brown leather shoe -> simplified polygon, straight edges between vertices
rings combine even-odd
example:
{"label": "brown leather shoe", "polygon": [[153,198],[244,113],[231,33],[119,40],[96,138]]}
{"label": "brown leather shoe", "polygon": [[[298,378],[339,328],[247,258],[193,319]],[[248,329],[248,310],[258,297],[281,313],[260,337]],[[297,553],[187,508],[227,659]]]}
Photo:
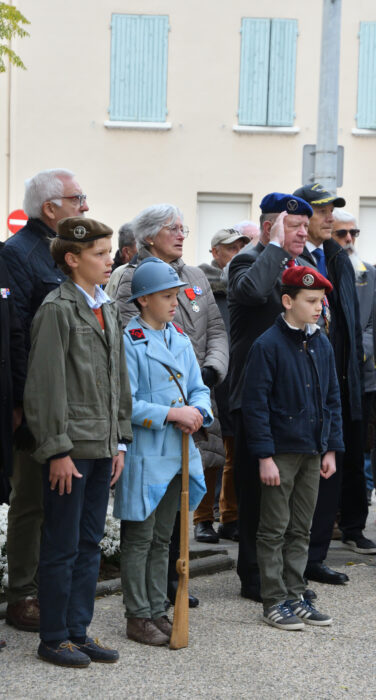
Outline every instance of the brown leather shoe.
{"label": "brown leather shoe", "polygon": [[128,618],[127,623],[127,634],[128,638],[134,641],[155,646],[160,646],[169,643],[169,637],[161,631],[158,628],[151,619],[141,618]]}
{"label": "brown leather shoe", "polygon": [[172,624],[168,618],[167,615],[156,618],[152,620],[152,621],[157,628],[170,639],[172,631]]}
{"label": "brown leather shoe", "polygon": [[39,600],[35,598],[26,598],[7,605],[6,616],[6,623],[15,627],[20,630],[24,631],[39,632],[40,622]]}

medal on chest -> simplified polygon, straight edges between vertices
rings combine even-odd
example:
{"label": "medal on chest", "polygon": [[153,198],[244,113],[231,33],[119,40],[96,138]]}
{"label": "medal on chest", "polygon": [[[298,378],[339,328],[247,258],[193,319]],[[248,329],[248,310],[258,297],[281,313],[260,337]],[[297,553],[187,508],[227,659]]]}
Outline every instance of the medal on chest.
{"label": "medal on chest", "polygon": [[202,295],[202,289],[196,286],[192,288],[186,288],[184,291],[186,295],[190,302],[192,309],[192,311],[196,313],[200,311],[200,308],[196,300],[196,295],[198,296]]}

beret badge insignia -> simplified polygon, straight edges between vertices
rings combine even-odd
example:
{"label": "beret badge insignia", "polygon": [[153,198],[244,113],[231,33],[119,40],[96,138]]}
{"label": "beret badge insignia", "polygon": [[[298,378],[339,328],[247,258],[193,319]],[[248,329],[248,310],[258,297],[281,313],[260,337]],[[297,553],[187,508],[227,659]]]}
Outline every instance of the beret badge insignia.
{"label": "beret badge insignia", "polygon": [[286,207],[287,211],[291,213],[295,212],[298,208],[299,204],[295,199],[292,199],[287,202]]}
{"label": "beret badge insignia", "polygon": [[76,226],[73,231],[74,237],[77,239],[82,239],[86,236],[87,232],[86,228],[84,226],[80,225],[78,226]]}
{"label": "beret badge insignia", "polygon": [[314,279],[313,275],[309,274],[307,274],[303,276],[302,281],[305,286],[309,287],[313,285],[314,283]]}

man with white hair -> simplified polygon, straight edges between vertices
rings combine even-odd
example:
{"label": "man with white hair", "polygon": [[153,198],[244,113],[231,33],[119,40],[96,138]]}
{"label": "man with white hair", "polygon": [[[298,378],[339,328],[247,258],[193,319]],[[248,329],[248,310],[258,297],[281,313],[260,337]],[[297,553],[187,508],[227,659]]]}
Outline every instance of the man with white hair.
{"label": "man with white hair", "polygon": [[[72,171],[64,169],[52,169],[39,172],[25,182],[24,209],[29,218],[25,226],[18,233],[7,240],[1,252],[8,269],[15,305],[23,326],[27,353],[30,349],[30,327],[35,314],[46,295],[60,284],[66,278],[53,261],[49,248],[49,240],[55,236],[58,222],[68,216],[84,215],[88,208],[86,198]],[[7,549],[9,581],[8,585],[6,621],[21,630],[39,631],[38,578],[40,537],[43,518],[41,466],[32,459],[33,439],[24,420],[13,437],[15,446],[8,522]]]}
{"label": "man with white hair", "polygon": [[[364,447],[367,443],[368,431],[368,423],[376,395],[376,371],[375,367],[376,349],[376,271],[374,266],[361,260],[356,250],[355,243],[360,234],[355,215],[341,209],[334,209],[333,214],[334,219],[332,232],[332,236],[347,253],[354,269],[360,313],[364,354],[364,382],[363,405],[363,435]],[[365,470],[368,505],[371,505],[373,485],[371,463],[367,457]],[[363,452],[362,445],[359,445],[359,478],[362,482],[362,470]],[[364,527],[366,519],[365,507],[357,516],[360,521],[359,527]],[[359,443],[358,430],[356,435],[354,435],[353,444]],[[354,545],[349,548],[354,549]]]}
{"label": "man with white hair", "polygon": [[236,226],[232,227],[242,235],[245,236],[249,239],[249,241],[253,246],[256,245],[259,240],[260,236],[260,229],[258,225],[254,222],[250,220],[244,220],[234,225]]}

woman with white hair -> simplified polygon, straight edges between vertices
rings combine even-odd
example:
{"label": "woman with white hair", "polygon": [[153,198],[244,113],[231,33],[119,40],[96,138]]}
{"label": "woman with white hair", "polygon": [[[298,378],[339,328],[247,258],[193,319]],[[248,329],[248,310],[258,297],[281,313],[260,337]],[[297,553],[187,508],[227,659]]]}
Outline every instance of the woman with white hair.
{"label": "woman with white hair", "polygon": [[[181,280],[188,285],[180,291],[178,298],[179,304],[175,317],[176,324],[187,334],[191,341],[200,367],[204,383],[210,388],[222,382],[227,374],[229,354],[227,336],[223,321],[206,276],[200,268],[186,265],[182,259],[184,241],[189,232],[183,221],[183,214],[176,206],[164,203],[150,206],[139,213],[131,223],[137,243],[138,253],[138,263],[129,265],[124,271],[117,290],[116,297],[124,326],[138,311],[134,304],[126,302],[131,295],[131,281],[137,264],[149,256],[158,257],[172,266]],[[219,538],[213,527],[214,517],[213,510],[215,486],[218,469],[224,465],[225,457],[219,421],[217,417],[208,431],[208,440],[198,443],[201,452],[205,475],[207,493],[194,515],[195,535],[198,529],[206,539],[199,541],[218,542]],[[168,594],[172,603],[175,598],[177,576],[175,568],[178,546],[177,528],[173,534],[172,547],[174,551],[170,561]],[[191,607],[195,603],[191,600]]]}

